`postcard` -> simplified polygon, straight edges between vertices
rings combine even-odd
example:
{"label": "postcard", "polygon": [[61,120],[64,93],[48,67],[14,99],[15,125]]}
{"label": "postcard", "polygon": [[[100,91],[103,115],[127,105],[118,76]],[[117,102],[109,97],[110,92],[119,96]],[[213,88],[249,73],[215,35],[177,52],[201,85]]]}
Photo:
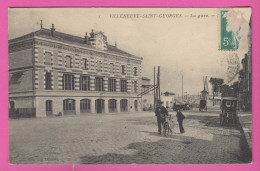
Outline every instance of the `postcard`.
{"label": "postcard", "polygon": [[8,56],[9,138],[9,163],[13,165],[30,164],[169,164],[239,164],[252,162],[252,38],[251,7],[229,8],[91,8],[74,8],[8,8]]}

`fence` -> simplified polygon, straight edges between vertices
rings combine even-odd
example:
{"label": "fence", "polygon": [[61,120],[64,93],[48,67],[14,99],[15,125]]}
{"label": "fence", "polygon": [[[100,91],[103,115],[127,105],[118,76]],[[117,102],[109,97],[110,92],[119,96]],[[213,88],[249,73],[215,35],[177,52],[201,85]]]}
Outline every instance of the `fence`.
{"label": "fence", "polygon": [[18,108],[16,109],[9,109],[9,118],[32,118],[36,117],[36,109],[34,108]]}

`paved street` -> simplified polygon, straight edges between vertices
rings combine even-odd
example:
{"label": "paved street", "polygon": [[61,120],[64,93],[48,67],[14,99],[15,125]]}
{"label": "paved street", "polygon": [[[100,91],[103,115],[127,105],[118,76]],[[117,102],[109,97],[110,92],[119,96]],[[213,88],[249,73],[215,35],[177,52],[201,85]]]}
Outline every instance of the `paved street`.
{"label": "paved street", "polygon": [[[220,127],[219,124],[218,112],[205,112],[189,111],[183,114],[187,117],[184,121],[185,134],[180,134],[178,128],[178,124],[175,118],[175,122],[174,133],[166,137],[157,134],[156,118],[152,112],[138,113],[97,114],[75,116],[71,116],[35,119],[31,119],[9,120],[10,129],[9,133],[10,137],[10,163],[17,164],[128,164],[132,163],[143,164],[156,163],[154,164],[199,163],[241,163],[248,162],[243,153],[243,139],[239,130],[233,127]],[[176,113],[171,112],[175,117]]]}

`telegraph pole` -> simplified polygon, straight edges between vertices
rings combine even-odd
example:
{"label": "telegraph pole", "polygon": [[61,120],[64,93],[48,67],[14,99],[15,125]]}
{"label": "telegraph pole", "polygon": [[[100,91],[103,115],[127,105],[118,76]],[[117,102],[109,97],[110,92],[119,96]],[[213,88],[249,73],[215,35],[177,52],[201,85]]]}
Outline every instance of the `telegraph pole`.
{"label": "telegraph pole", "polygon": [[182,75],[182,100],[183,98],[183,73]]}
{"label": "telegraph pole", "polygon": [[158,93],[159,95],[158,100],[160,101],[161,100],[160,97],[160,66],[158,66]]}
{"label": "telegraph pole", "polygon": [[155,65],[154,68],[154,111],[156,107],[156,100],[155,93],[156,95],[155,90],[155,78],[156,80],[155,73]]}

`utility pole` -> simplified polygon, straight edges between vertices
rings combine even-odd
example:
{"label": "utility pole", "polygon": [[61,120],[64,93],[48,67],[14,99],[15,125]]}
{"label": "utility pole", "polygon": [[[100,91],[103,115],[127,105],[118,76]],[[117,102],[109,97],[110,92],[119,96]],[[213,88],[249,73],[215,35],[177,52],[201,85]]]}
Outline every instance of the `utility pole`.
{"label": "utility pole", "polygon": [[182,100],[183,98],[183,73],[182,75]]}
{"label": "utility pole", "polygon": [[158,84],[157,82],[158,88],[158,96],[159,94],[158,100],[161,101],[161,97],[160,84],[160,66],[158,66]]}
{"label": "utility pole", "polygon": [[41,30],[43,28],[43,24],[41,19],[40,27],[41,25]]}
{"label": "utility pole", "polygon": [[155,77],[156,79],[155,74],[155,65],[154,68],[154,111],[156,107],[156,98],[155,93],[156,95],[155,88]]}

